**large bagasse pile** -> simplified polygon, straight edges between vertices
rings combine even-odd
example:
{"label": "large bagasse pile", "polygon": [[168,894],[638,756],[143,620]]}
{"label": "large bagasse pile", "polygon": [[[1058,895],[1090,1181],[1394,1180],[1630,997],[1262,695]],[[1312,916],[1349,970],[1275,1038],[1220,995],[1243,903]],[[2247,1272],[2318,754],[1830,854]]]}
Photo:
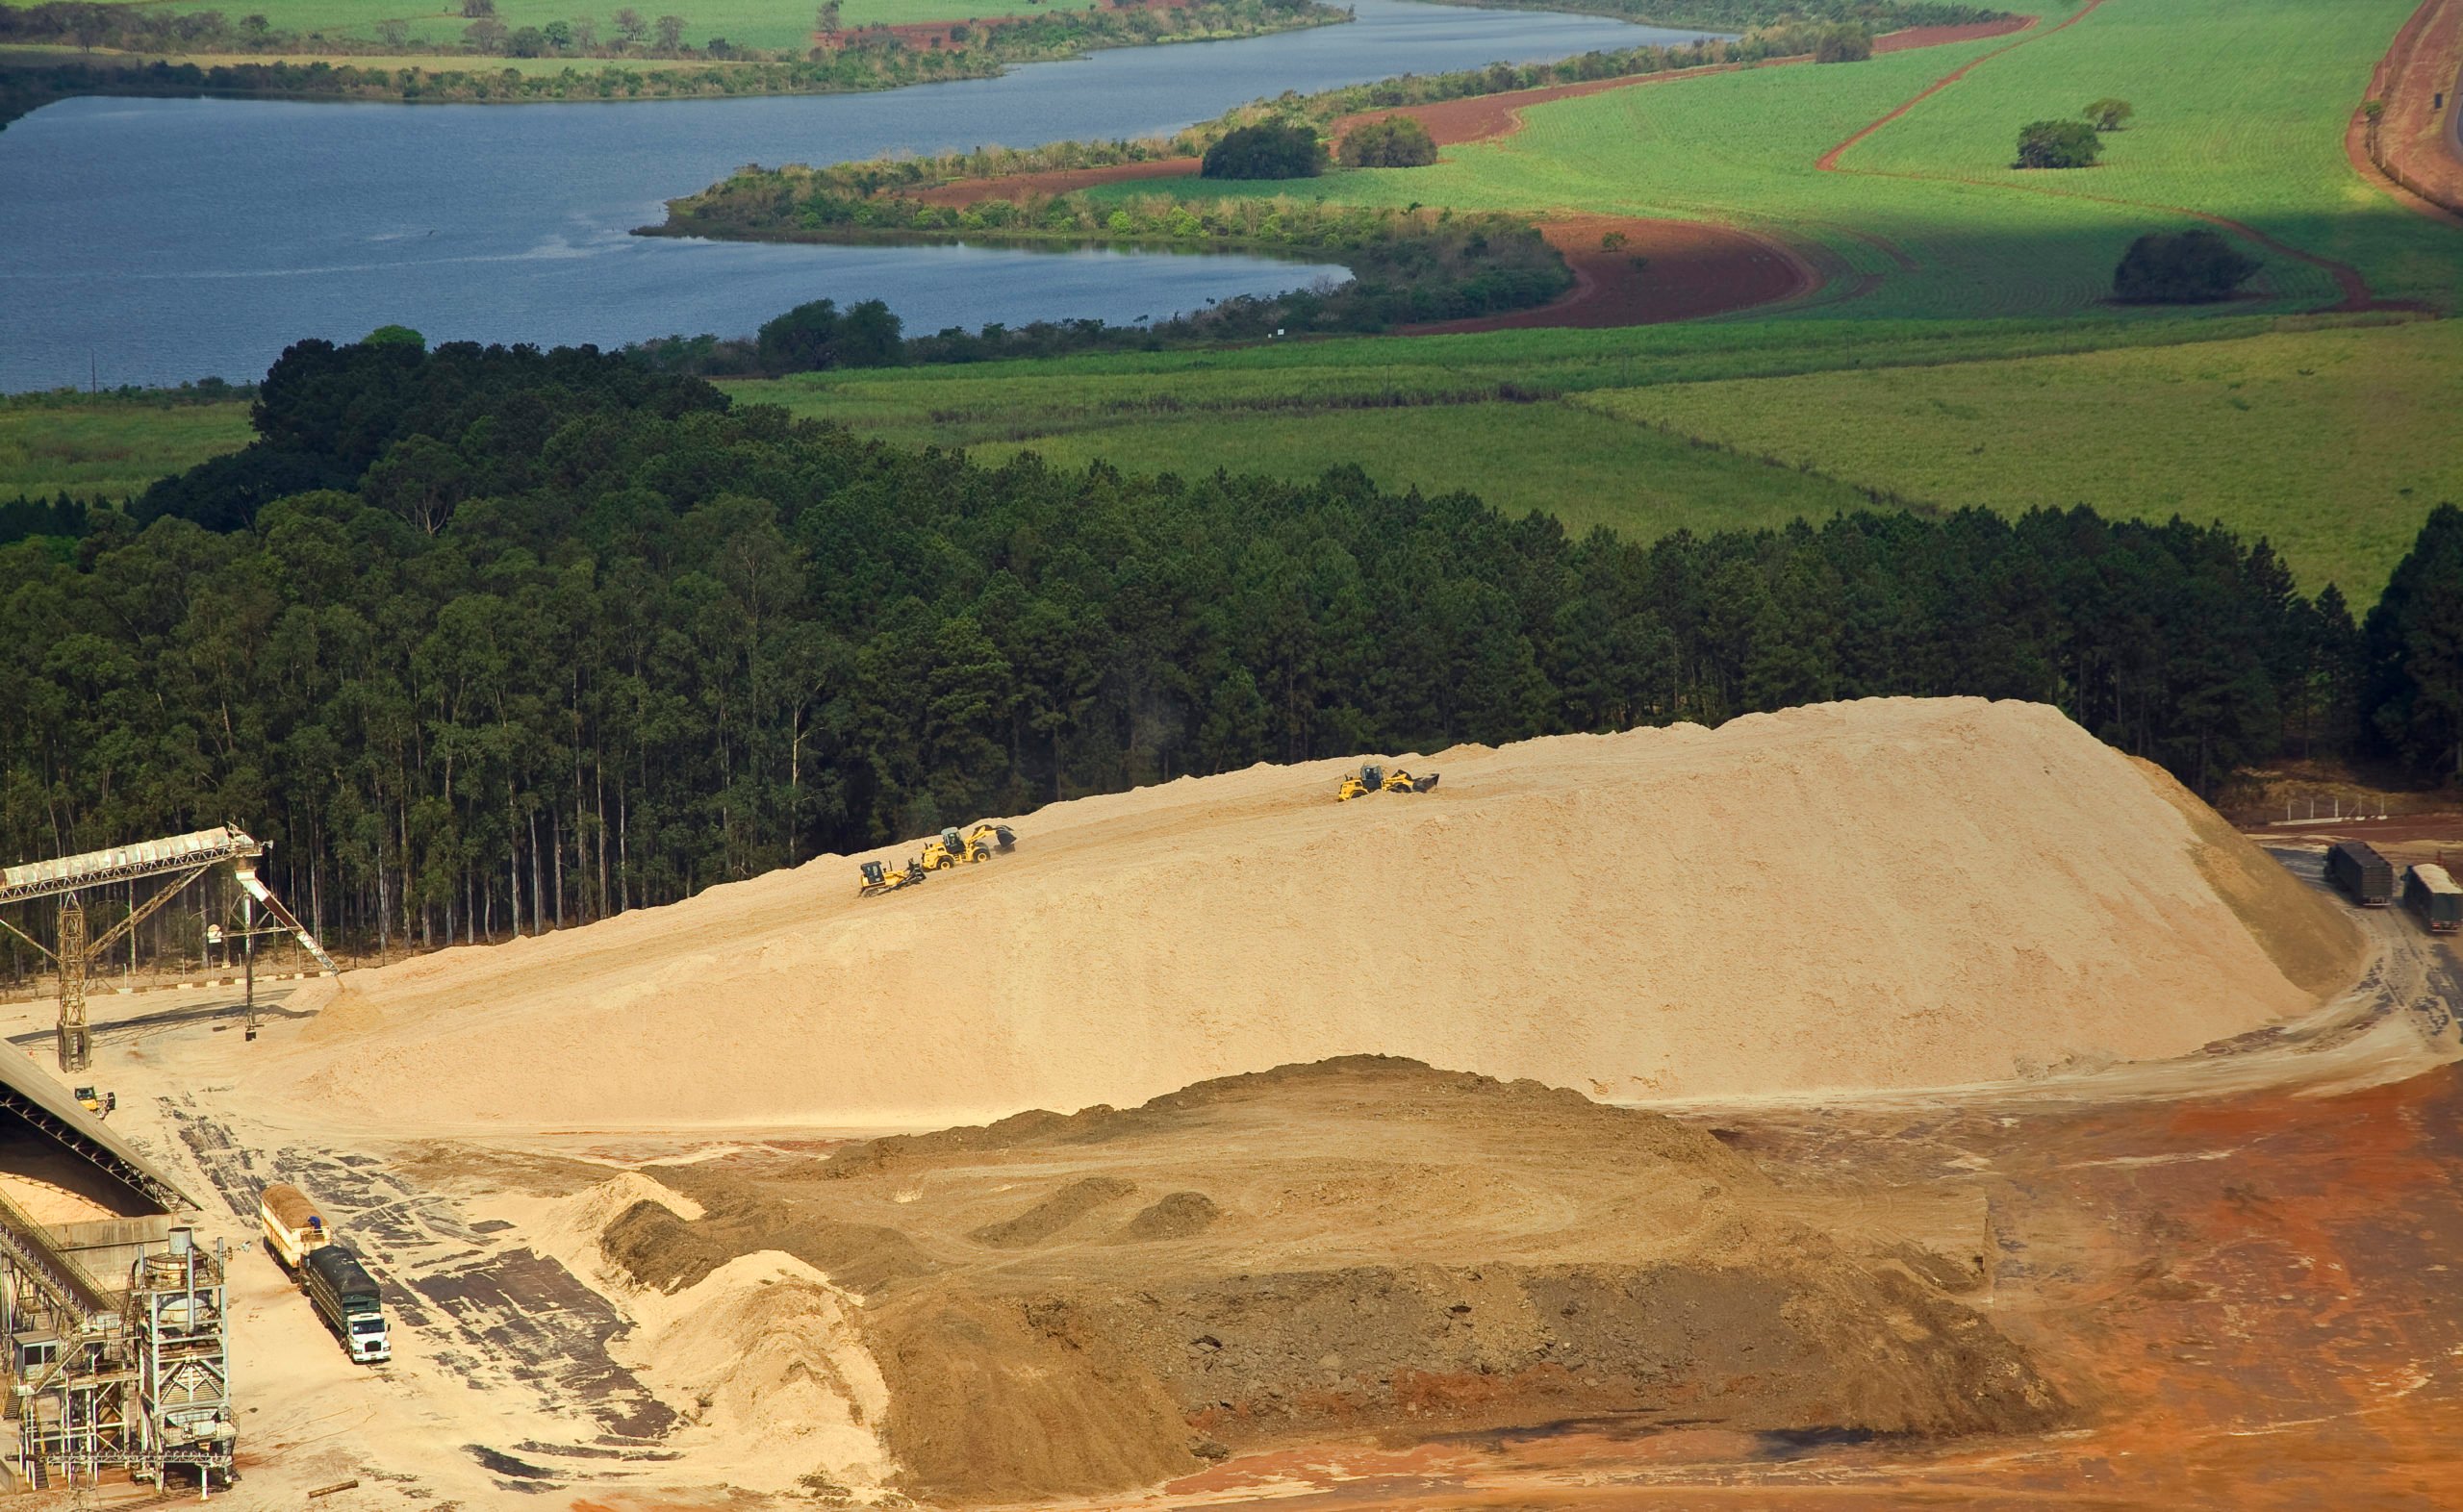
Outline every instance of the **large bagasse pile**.
{"label": "large bagasse pile", "polygon": [[757,1371],[764,1359],[833,1357],[832,1377],[880,1381],[879,1454],[824,1471],[841,1482],[875,1474],[927,1502],[1000,1501],[1126,1488],[1183,1474],[1230,1453],[1372,1432],[1421,1435],[1613,1414],[1637,1427],[1684,1424],[1768,1431],[2010,1432],[2044,1427],[2064,1407],[2025,1353],[1965,1303],[1991,1284],[1983,1214],[1921,1248],[1854,1194],[1829,1204],[1777,1191],[1748,1158],[1660,1114],[1597,1104],[1575,1093],[1359,1056],[1203,1084],[1133,1111],[1047,1115],[859,1147],[827,1161],[781,1153],[654,1169],[688,1203],[642,1200],[605,1228],[602,1257],[646,1297],[697,1297],[751,1261],[862,1280],[861,1344],[782,1341],[775,1318],[708,1323]]}
{"label": "large bagasse pile", "polygon": [[1272,767],[1056,805],[1021,820],[1018,851],[892,895],[858,899],[853,859],[834,857],[591,926],[351,974],[344,1011],[265,1071],[277,1092],[391,1130],[528,1124],[638,1127],[791,1121],[858,1129],[990,1120],[1024,1108],[1132,1103],[1206,1077],[1348,1053],[1388,1053],[1621,1099],[1921,1086],[2010,1077],[2078,1060],[2171,1056],[2305,1010],[2357,970],[2358,932],[2189,798],[2040,704],[1895,699],[1811,707],[1730,722],[1445,751],[1435,793],[1331,801],[1341,762]]}

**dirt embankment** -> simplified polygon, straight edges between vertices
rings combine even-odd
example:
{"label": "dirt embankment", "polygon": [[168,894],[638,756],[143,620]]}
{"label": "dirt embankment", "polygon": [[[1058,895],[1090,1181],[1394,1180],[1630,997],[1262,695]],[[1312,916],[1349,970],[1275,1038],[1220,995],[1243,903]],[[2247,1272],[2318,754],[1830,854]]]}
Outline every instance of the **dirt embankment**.
{"label": "dirt embankment", "polygon": [[2425,0],[2398,34],[2374,74],[2367,97],[2383,108],[2374,120],[2364,107],[2356,108],[2346,134],[2346,151],[2355,169],[2414,210],[2452,225],[2463,224],[2463,0]]}
{"label": "dirt embankment", "polygon": [[[653,1251],[611,1228],[607,1251],[647,1287],[693,1288],[740,1256],[838,1247],[854,1230],[891,1235],[859,1324],[888,1395],[879,1432],[904,1490],[934,1501],[1008,1500],[1151,1484],[1242,1450],[1365,1431],[1430,1433],[1604,1415],[1771,1431],[1997,1432],[2045,1426],[2064,1409],[2026,1356],[1957,1298],[1981,1286],[1989,1243],[1976,1209],[1951,1243],[1845,1217],[1837,1228],[1770,1217],[1772,1186],[1751,1161],[1658,1114],[1609,1108],[1568,1092],[1367,1056],[1199,1085],[1131,1111],[1038,1116],[921,1139],[882,1141],[828,1162],[782,1159],[659,1169],[707,1214],[694,1222],[644,1201],[678,1233]],[[1210,1214],[1204,1222],[1158,1223],[1167,1209]]]}
{"label": "dirt embankment", "polygon": [[[357,1029],[288,1044],[249,1074],[267,1099],[395,1134],[514,1127],[700,1127],[761,1122],[872,1130],[999,1118],[1021,1108],[1134,1102],[1210,1076],[1354,1052],[1394,1053],[1496,1075],[1536,1077],[1619,1099],[1923,1086],[1994,1079],[2076,1060],[2174,1056],[2314,1007],[2323,977],[2289,978],[2197,861],[2199,832],[2123,758],[2044,705],[1883,698],[1742,718],[1714,731],[1689,725],[1442,752],[1436,792],[1332,801],[1342,761],[1270,767],[1054,806],[1019,822],[1018,851],[885,897],[858,898],[852,858],[832,857],[587,927],[349,974]],[[2334,906],[2283,877],[2275,885],[2290,918]]]}

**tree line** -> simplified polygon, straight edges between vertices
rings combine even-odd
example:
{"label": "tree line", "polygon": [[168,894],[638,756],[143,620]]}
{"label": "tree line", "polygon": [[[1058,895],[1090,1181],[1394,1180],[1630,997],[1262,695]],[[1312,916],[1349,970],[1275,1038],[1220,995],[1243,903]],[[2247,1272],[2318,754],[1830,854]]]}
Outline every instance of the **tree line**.
{"label": "tree line", "polygon": [[[368,56],[368,62],[137,63],[108,55],[0,70],[0,125],[54,100],[80,94],[148,96],[215,94],[487,103],[699,98],[874,89],[997,75],[1010,63],[1075,57],[1094,48],[1238,38],[1347,20],[1347,13],[1310,0],[1202,0],[1163,9],[1065,11],[974,24],[918,46],[886,28],[851,33],[806,50],[762,50],[713,38],[698,49],[684,44],[681,16],[644,17],[630,7],[620,11],[616,37],[603,41],[587,18],[512,29],[491,14],[470,19],[458,45],[403,38],[422,53],[468,54],[470,69],[386,66],[392,41],[294,36],[253,24],[264,16],[248,15],[234,27],[216,20],[219,31],[190,38],[158,32],[178,19],[162,11],[122,4],[0,7],[0,42],[124,48],[131,53],[206,49]],[[489,57],[571,58],[553,73],[487,65]],[[624,18],[640,26],[644,39],[634,43]],[[644,66],[661,61],[690,61],[691,66]]]}
{"label": "tree line", "polygon": [[[669,218],[654,234],[731,239],[846,241],[965,239],[1017,244],[1198,247],[1341,262],[1352,276],[1269,295],[1235,297],[1158,322],[1120,327],[1091,320],[1044,326],[1034,350],[1140,349],[1307,333],[1369,333],[1544,305],[1573,286],[1571,270],[1528,218],[1500,214],[1350,206],[1281,197],[1198,200],[1161,194],[1100,201],[1081,194],[985,200],[960,209],[905,197],[856,199],[838,194],[808,170],[748,168],[707,190],[670,203]],[[781,365],[769,330],[808,318],[836,322],[836,306],[824,299],[774,320],[758,340],[674,337],[637,344],[630,351],[667,370],[719,376],[1013,356],[992,329],[978,337],[952,327],[932,337],[902,340],[897,319],[876,300],[853,307],[869,331],[886,317],[885,337],[862,341],[863,358]]]}
{"label": "tree line", "polygon": [[2210,792],[2233,768],[2288,747],[2319,754],[2378,740],[2432,776],[2463,760],[2463,512],[2442,507],[2363,629],[2332,590],[2304,597],[2272,549],[2213,526],[2108,520],[2091,512],[1880,514],[1648,542],[1502,515],[1470,495],[1383,492],[1354,468],[1301,485],[1250,477],[1136,477],[892,447],[592,351],[309,343],[290,349],[262,384],[253,444],[89,517],[85,534],[0,547],[0,854],[35,858],[233,819],[276,842],[271,879],[329,936],[362,944],[430,943],[589,920],[780,866],[1061,798],[1253,764],[1694,720],[1866,693],[1968,694],[2053,701],[2091,731]]}

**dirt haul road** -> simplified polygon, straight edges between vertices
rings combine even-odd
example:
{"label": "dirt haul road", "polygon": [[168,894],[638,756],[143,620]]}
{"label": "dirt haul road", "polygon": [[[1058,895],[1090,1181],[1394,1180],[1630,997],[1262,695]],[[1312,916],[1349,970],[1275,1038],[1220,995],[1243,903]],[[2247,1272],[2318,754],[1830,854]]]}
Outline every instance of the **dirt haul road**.
{"label": "dirt haul road", "polygon": [[1352,1053],[1400,1054],[1450,1069],[1574,1087],[1605,1099],[1829,1092],[1991,1081],[2074,1063],[2171,1055],[2310,1009],[2356,970],[2360,942],[2350,926],[2173,786],[2036,704],[1899,699],[1814,707],[1730,722],[1449,751],[1407,765],[1444,773],[1435,794],[1331,801],[1341,761],[1240,772],[1059,805],[1022,820],[1019,851],[885,897],[857,898],[854,858],[832,857],[580,930],[434,955],[300,992],[293,1008],[330,1007],[247,1078],[248,1099],[389,1133],[794,1124],[849,1130],[985,1121],[1025,1109],[1132,1104],[1206,1078]]}

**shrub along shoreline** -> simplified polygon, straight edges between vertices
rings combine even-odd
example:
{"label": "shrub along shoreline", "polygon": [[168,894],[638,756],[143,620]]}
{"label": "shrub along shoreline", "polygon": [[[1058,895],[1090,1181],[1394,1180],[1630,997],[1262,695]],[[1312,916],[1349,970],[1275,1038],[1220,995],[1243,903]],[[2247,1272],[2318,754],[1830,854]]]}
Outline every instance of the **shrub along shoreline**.
{"label": "shrub along shoreline", "polygon": [[[1341,206],[1308,200],[1245,198],[1195,201],[1161,195],[1100,202],[1076,194],[947,207],[909,198],[856,199],[796,184],[792,170],[746,170],[715,189],[673,203],[668,222],[637,234],[815,242],[986,243],[1026,246],[1199,249],[1342,264],[1353,273],[1350,282],[1230,300],[1150,326],[1116,326],[1087,320],[1032,328],[1034,351],[1141,348],[1311,334],[1362,334],[1544,305],[1568,290],[1575,281],[1563,259],[1528,219],[1503,214]],[[707,337],[646,343],[637,350],[662,369],[711,374],[773,372],[775,364],[756,355],[750,343]],[[1009,354],[1006,332],[989,331],[977,338],[952,329],[897,346],[892,363],[970,361]]]}

